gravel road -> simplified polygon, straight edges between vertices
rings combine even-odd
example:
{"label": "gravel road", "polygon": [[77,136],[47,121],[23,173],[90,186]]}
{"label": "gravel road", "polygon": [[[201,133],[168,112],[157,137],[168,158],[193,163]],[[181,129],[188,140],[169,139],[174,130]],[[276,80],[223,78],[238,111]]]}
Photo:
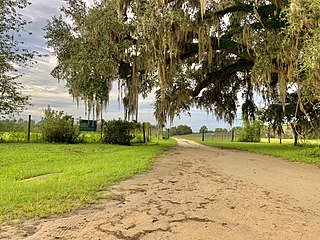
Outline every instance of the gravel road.
{"label": "gravel road", "polygon": [[109,239],[140,240],[170,239],[174,240],[185,239],[195,240],[222,239],[277,239],[298,239],[309,240],[320,239],[320,166],[289,162],[262,155],[232,150],[225,150],[201,145],[194,142],[181,139],[177,139],[179,145],[167,151],[155,161],[153,169],[149,171],[110,187],[105,193],[113,192],[113,199],[101,199],[98,203],[81,210],[62,216],[52,218],[36,220],[27,220],[18,225],[10,226],[0,226],[0,239],[26,239],[30,240],[57,239]]}

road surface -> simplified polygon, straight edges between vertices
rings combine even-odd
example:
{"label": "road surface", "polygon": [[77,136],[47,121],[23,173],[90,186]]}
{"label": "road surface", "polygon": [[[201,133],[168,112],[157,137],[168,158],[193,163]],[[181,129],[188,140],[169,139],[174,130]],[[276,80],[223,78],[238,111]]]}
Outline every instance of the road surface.
{"label": "road surface", "polygon": [[320,239],[320,166],[289,162],[262,155],[232,150],[225,150],[201,145],[191,141],[177,139],[179,145],[167,151],[155,161],[153,169],[109,188],[105,193],[113,192],[113,199],[103,199],[93,206],[62,216],[45,219],[25,221],[18,225],[10,226],[0,226],[0,239],[26,239],[30,240],[57,239],[108,239],[141,240],[170,239],[174,240],[185,239],[200,240],[219,239],[278,239],[304,239]]}

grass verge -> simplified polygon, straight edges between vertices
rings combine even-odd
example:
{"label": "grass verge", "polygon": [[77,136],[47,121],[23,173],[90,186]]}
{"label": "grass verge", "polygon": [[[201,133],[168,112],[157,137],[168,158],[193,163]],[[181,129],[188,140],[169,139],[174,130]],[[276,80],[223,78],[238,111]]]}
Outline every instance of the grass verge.
{"label": "grass verge", "polygon": [[284,140],[282,145],[278,142],[274,141],[268,144],[266,139],[262,139],[262,143],[254,143],[236,142],[216,140],[212,141],[210,138],[202,142],[201,139],[193,137],[186,137],[186,139],[193,140],[201,144],[217,147],[224,148],[228,148],[242,150],[264,154],[273,156],[281,158],[286,160],[293,161],[311,163],[315,163],[320,164],[320,146],[317,144],[308,144],[301,146],[295,147],[292,140]]}
{"label": "grass verge", "polygon": [[68,212],[94,202],[103,196],[99,191],[114,183],[128,178],[151,168],[153,159],[169,147],[175,145],[175,140],[162,140],[155,144],[135,146],[124,146],[100,144],[77,144],[73,145],[61,144],[55,144],[29,143],[31,144],[17,143],[0,144],[1,157],[0,162],[0,222],[11,221],[16,219],[41,217]]}

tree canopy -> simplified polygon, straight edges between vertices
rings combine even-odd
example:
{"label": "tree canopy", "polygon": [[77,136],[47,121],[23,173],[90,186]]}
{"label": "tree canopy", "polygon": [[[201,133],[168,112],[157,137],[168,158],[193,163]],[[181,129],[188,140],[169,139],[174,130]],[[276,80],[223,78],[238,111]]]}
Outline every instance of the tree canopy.
{"label": "tree canopy", "polygon": [[192,130],[190,126],[184,125],[179,125],[176,127],[171,127],[170,130],[170,135],[174,136],[175,135],[183,135],[192,134]]}
{"label": "tree canopy", "polygon": [[282,111],[282,106],[281,102],[276,100],[265,109],[260,110],[260,118],[263,122],[267,122],[274,132],[277,132],[280,136],[282,133],[284,124],[290,125],[294,138],[294,145],[297,146],[299,138],[304,139],[306,135],[313,133],[318,133],[320,126],[320,108],[311,104],[311,103],[303,105],[299,104],[299,97],[297,93],[298,92],[288,93],[286,97],[285,110],[286,111]]}
{"label": "tree canopy", "polygon": [[201,126],[200,130],[199,128],[199,133],[203,133],[201,132],[207,133],[209,131],[207,126],[203,125],[204,126]]}
{"label": "tree canopy", "polygon": [[319,11],[313,10],[319,8],[319,1],[303,0],[222,0],[218,1],[208,0],[153,0],[149,1],[127,0],[112,1],[108,0],[97,1],[93,6],[87,6],[85,1],[66,0],[67,5],[62,8],[62,15],[53,18],[46,27],[48,46],[52,47],[58,59],[58,64],[52,72],[53,76],[65,80],[70,92],[75,98],[87,101],[90,110],[94,107],[99,111],[108,101],[112,82],[117,80],[128,118],[136,114],[139,94],[145,96],[156,88],[155,116],[160,126],[183,111],[189,111],[192,106],[203,109],[230,123],[234,122],[241,95],[242,101],[242,112],[245,119],[254,118],[256,107],[254,101],[254,92],[260,93],[266,101],[279,95],[284,105],[288,86],[293,86],[297,88],[300,106],[309,103],[315,105],[320,101],[317,75],[319,62],[312,48],[319,48],[319,43],[315,44],[318,32]]}
{"label": "tree canopy", "polygon": [[17,71],[17,66],[21,66],[27,64],[32,59],[33,55],[28,49],[24,48],[22,43],[19,39],[22,32],[26,32],[25,27],[27,21],[22,18],[22,14],[18,10],[25,8],[29,3],[25,0],[2,0],[0,3],[0,81],[0,115],[10,115],[15,112],[19,112],[24,109],[25,105],[29,104],[29,96],[23,96],[21,92],[22,85],[16,81],[19,76],[13,74],[11,73]]}

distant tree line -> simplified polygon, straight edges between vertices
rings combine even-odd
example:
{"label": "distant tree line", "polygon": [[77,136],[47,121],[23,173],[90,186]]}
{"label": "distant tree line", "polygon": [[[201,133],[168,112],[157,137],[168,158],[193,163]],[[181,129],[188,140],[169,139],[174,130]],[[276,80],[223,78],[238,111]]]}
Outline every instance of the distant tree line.
{"label": "distant tree line", "polygon": [[[17,119],[19,120],[13,119],[6,119],[0,120],[0,132],[27,132],[28,128],[28,121],[21,118]],[[33,132],[39,132],[39,123],[37,123],[33,120],[31,120],[31,128]]]}
{"label": "distant tree line", "polygon": [[208,127],[204,125],[199,129],[199,133],[202,133],[204,130],[204,133],[217,133],[228,132],[228,129],[224,128],[216,128],[213,130],[208,129]]}
{"label": "distant tree line", "polygon": [[192,134],[192,130],[190,126],[184,125],[179,125],[176,127],[171,127],[170,130],[170,134],[171,136],[178,135],[183,135]]}
{"label": "distant tree line", "polygon": [[[185,135],[192,134],[193,132],[191,127],[186,125],[180,125],[172,127],[169,130],[171,136],[178,135]],[[227,133],[228,131],[228,129],[224,128],[216,128],[213,130],[209,130],[207,126],[204,125],[199,129],[198,133],[202,133],[203,130],[205,134],[206,133],[223,133],[221,132]]]}

